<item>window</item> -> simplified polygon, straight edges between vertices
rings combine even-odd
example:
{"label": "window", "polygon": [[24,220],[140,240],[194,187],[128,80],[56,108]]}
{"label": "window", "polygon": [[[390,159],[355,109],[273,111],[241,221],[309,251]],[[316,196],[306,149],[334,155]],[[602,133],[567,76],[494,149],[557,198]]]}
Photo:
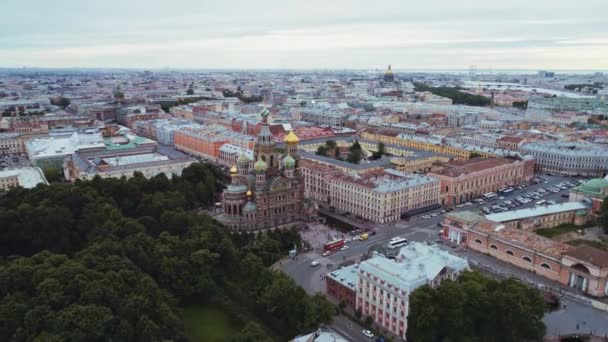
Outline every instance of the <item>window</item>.
{"label": "window", "polygon": [[522,258],[524,261],[531,262],[533,261],[529,258],[530,257],[525,256]]}
{"label": "window", "polygon": [[547,269],[551,270],[551,267],[546,263],[541,263],[541,264],[540,266]]}
{"label": "window", "polygon": [[482,244],[482,241],[479,239],[475,239],[475,242],[479,244]]}
{"label": "window", "polygon": [[491,244],[490,247],[492,249],[498,250],[497,246],[493,244]]}
{"label": "window", "polygon": [[505,253],[509,255],[514,256],[514,254],[511,250],[507,250]]}

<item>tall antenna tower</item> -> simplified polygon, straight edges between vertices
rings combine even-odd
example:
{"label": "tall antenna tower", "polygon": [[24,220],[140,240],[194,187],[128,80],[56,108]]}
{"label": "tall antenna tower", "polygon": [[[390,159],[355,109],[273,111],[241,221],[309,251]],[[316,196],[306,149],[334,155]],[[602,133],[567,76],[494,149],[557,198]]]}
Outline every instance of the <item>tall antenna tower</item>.
{"label": "tall antenna tower", "polygon": [[477,66],[475,65],[470,65],[469,68],[469,75],[470,79],[474,79],[477,75]]}

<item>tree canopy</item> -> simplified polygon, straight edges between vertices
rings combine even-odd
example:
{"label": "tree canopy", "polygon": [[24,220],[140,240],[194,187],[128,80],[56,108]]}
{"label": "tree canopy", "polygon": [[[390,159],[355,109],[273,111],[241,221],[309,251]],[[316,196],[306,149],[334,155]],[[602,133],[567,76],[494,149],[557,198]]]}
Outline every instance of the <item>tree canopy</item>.
{"label": "tree canopy", "polygon": [[181,309],[184,304],[218,305],[244,327],[234,337],[234,341],[284,341],[331,319],[335,307],[321,297],[308,295],[288,277],[267,268],[301,242],[296,230],[287,230],[256,234],[231,234],[221,225],[198,209],[214,201],[214,193],[221,188],[225,175],[210,164],[194,164],[184,170],[182,176],[170,180],[162,174],[147,180],[140,173],[129,179],[96,179],[72,184],[40,185],[33,189],[14,188],[0,198],[0,323],[0,341],[158,341],[163,340],[186,341]]}
{"label": "tree canopy", "polygon": [[471,94],[461,91],[461,88],[455,87],[432,87],[422,83],[415,82],[414,85],[416,91],[427,91],[439,96],[446,97],[452,99],[454,104],[461,104],[473,106],[485,106],[490,105],[491,101],[489,98],[484,96]]}
{"label": "tree canopy", "polygon": [[408,340],[419,341],[448,341],[453,342],[466,341],[503,342],[540,341],[545,333],[545,326],[542,320],[546,307],[544,300],[537,289],[528,287],[512,279],[498,281],[476,272],[464,272],[457,281],[445,280],[436,288],[424,286],[414,291],[410,300],[410,310],[407,334]]}

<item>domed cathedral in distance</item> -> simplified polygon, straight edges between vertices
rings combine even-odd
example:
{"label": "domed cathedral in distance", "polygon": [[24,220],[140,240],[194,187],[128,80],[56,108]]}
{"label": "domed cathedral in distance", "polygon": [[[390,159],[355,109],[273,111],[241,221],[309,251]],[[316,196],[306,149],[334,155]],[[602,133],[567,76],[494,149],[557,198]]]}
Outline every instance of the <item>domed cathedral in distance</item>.
{"label": "domed cathedral in distance", "polygon": [[215,218],[234,231],[258,231],[286,227],[301,223],[302,218],[303,180],[300,173],[299,166],[298,145],[299,139],[292,130],[285,138],[285,153],[278,149],[270,131],[268,123],[269,110],[265,109],[260,113],[262,120],[262,126],[254,147],[254,155],[255,163],[249,169],[249,159],[244,153],[237,159],[237,164],[230,169],[231,177],[231,183],[224,192],[222,201],[223,213]]}
{"label": "domed cathedral in distance", "polygon": [[395,76],[393,73],[391,65],[388,65],[388,67],[383,77],[384,82],[391,83],[395,82]]}

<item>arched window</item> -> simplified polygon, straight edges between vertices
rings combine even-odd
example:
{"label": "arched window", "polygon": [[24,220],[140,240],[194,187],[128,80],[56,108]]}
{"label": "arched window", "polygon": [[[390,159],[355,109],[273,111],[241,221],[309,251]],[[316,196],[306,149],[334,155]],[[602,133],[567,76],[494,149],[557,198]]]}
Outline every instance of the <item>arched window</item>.
{"label": "arched window", "polygon": [[551,270],[550,264],[549,266],[547,263],[541,263],[541,264],[540,266],[547,269]]}
{"label": "arched window", "polygon": [[475,242],[479,244],[482,244],[482,241],[479,239],[475,239]]}
{"label": "arched window", "polygon": [[572,266],[571,267],[571,268],[580,272],[590,274],[589,269],[585,266],[581,264],[576,264]]}
{"label": "arched window", "polygon": [[511,250],[507,250],[505,253],[509,255],[514,256],[514,254]]}
{"label": "arched window", "polygon": [[528,256],[524,256],[522,259],[525,261],[529,262],[533,262],[532,261]]}
{"label": "arched window", "polygon": [[270,166],[272,167],[276,166],[274,164],[274,155],[271,155],[270,158]]}
{"label": "arched window", "polygon": [[490,247],[492,249],[498,250],[497,246],[493,244],[491,244]]}

